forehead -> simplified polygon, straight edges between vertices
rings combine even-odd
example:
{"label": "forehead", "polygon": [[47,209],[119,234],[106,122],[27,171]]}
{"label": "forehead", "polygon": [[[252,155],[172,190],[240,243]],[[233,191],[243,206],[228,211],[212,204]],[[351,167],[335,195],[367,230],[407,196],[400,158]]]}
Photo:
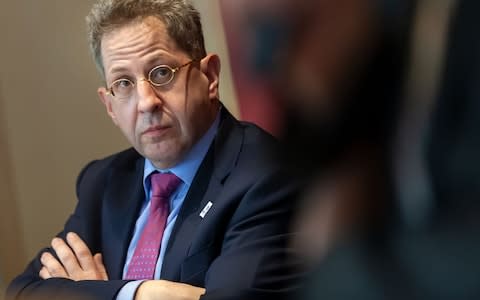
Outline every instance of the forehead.
{"label": "forehead", "polygon": [[181,54],[176,42],[172,39],[168,33],[164,22],[155,17],[148,17],[143,19],[130,22],[120,26],[104,34],[102,38],[101,46],[102,58],[106,73],[109,73],[109,69],[120,63],[125,63],[130,61],[134,61],[151,56],[177,56]]}

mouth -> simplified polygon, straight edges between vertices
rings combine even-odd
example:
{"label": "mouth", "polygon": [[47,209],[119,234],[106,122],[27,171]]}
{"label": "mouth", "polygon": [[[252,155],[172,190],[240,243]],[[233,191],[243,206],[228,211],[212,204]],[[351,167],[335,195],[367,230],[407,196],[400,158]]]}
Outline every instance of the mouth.
{"label": "mouth", "polygon": [[159,136],[165,133],[170,127],[171,126],[163,126],[157,125],[159,126],[152,126],[148,128],[144,131],[143,130],[142,135],[147,136]]}

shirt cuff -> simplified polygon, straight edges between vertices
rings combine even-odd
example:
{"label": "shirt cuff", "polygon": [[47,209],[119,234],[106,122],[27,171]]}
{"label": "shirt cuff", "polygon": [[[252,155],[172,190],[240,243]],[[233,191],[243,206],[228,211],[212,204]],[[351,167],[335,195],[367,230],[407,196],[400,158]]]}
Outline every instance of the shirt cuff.
{"label": "shirt cuff", "polygon": [[131,281],[126,284],[121,288],[116,297],[116,300],[133,300],[136,292],[139,286],[144,280],[140,280],[136,281]]}

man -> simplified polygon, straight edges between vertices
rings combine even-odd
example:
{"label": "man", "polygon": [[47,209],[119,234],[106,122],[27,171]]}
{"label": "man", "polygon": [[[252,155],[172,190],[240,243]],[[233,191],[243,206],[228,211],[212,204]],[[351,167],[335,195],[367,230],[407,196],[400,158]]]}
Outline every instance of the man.
{"label": "man", "polygon": [[7,299],[34,299],[52,297],[70,299],[198,299],[202,296],[220,297],[242,293],[251,297],[280,296],[290,289],[295,275],[288,260],[286,247],[294,186],[291,182],[292,174],[283,173],[273,159],[270,150],[276,144],[271,137],[256,126],[236,121],[220,103],[218,93],[220,62],[216,54],[206,54],[199,14],[186,0],[99,0],[87,18],[90,46],[98,67],[105,79],[106,87],[100,87],[97,92],[109,115],[134,148],[91,163],[84,168],[77,180],[78,205],[59,235],[52,240],[51,247],[41,251],[24,272],[11,283],[7,292]]}

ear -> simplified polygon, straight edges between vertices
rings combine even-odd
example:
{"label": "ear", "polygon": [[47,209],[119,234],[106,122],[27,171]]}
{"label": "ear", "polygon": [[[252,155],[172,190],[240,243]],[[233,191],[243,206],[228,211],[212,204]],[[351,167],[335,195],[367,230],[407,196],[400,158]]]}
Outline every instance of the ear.
{"label": "ear", "polygon": [[108,93],[107,89],[104,87],[99,87],[97,90],[97,92],[101,101],[105,106],[108,114],[111,118],[114,124],[118,126],[116,116],[112,108],[112,98]]}
{"label": "ear", "polygon": [[201,60],[200,67],[202,72],[207,76],[209,83],[209,98],[219,100],[219,76],[221,67],[220,60],[219,56],[215,54],[210,54]]}

